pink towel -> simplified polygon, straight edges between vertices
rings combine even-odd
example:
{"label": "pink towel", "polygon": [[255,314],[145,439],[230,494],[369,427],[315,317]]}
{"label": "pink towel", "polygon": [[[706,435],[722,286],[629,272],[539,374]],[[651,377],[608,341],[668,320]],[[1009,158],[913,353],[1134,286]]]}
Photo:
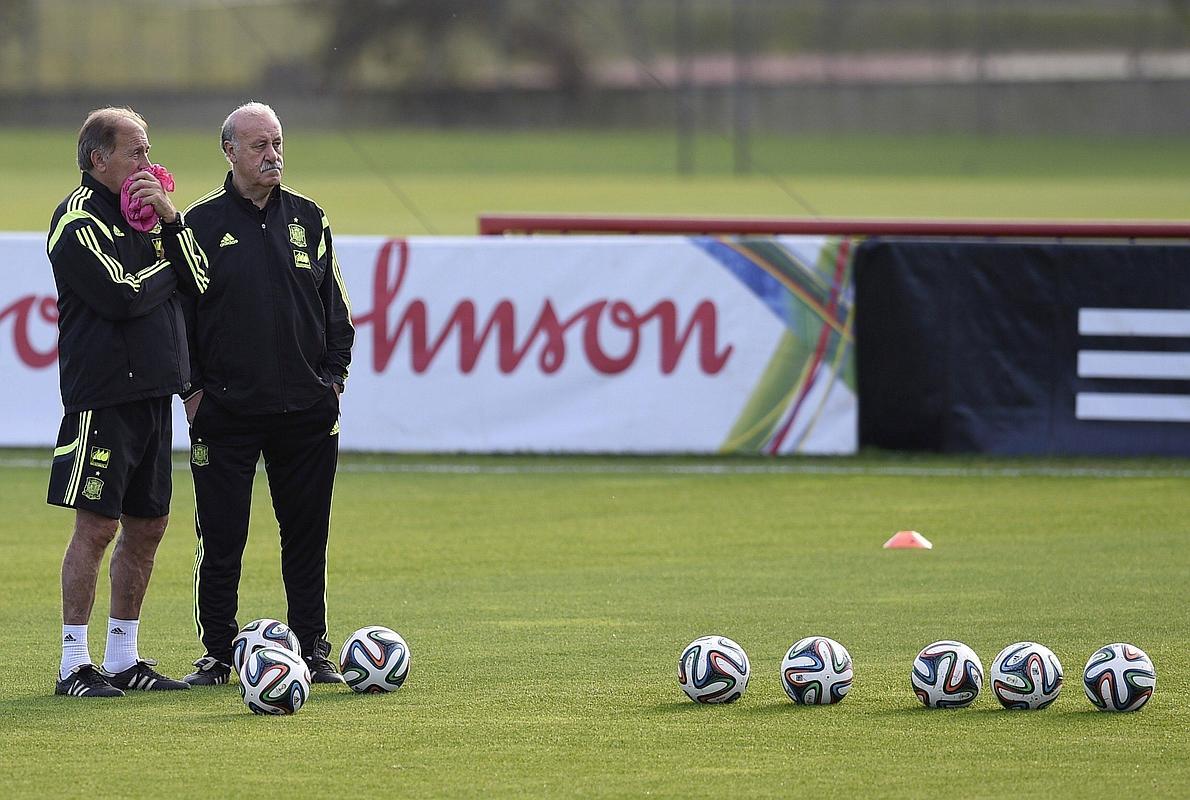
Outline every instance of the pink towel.
{"label": "pink towel", "polygon": [[[123,184],[120,195],[120,208],[124,217],[133,228],[142,232],[151,231],[158,223],[158,216],[154,208],[148,204],[143,204],[139,198],[132,198],[129,194],[130,185],[134,182],[131,174]],[[166,192],[174,192],[175,184],[172,174],[160,164],[152,164],[148,169],[159,181]]]}

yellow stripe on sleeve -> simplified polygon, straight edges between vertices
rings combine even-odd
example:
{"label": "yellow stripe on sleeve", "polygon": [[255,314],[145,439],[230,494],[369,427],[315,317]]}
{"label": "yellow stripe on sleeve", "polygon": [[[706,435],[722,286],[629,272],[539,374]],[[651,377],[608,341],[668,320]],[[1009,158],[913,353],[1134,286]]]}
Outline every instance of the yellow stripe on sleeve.
{"label": "yellow stripe on sleeve", "polygon": [[136,273],[134,277],[139,283],[169,267],[171,263],[167,260],[159,260],[148,267]]}
{"label": "yellow stripe on sleeve", "polygon": [[188,229],[184,229],[179,237],[179,243],[190,268],[193,277],[200,292],[204,292],[209,284],[209,278],[202,264],[206,261],[205,254],[196,240],[192,231]]}
{"label": "yellow stripe on sleeve", "polygon": [[332,250],[332,269],[335,281],[339,288],[341,296],[347,311],[347,320],[350,327],[354,330],[354,326],[352,322],[352,312],[350,300],[345,283],[342,277],[336,254]]}
{"label": "yellow stripe on sleeve", "polygon": [[139,291],[139,282],[135,276],[126,274],[119,262],[102,251],[93,231],[88,227],[80,227],[77,232],[77,237],[81,244],[92,253],[105,268],[112,281],[119,284],[126,284]]}
{"label": "yellow stripe on sleeve", "polygon": [[51,252],[67,226],[74,221],[81,219],[88,219],[103,232],[109,240],[114,242],[114,237],[106,225],[97,217],[89,212],[81,210],[74,210],[68,212],[61,217],[49,238],[47,246],[47,253]]}

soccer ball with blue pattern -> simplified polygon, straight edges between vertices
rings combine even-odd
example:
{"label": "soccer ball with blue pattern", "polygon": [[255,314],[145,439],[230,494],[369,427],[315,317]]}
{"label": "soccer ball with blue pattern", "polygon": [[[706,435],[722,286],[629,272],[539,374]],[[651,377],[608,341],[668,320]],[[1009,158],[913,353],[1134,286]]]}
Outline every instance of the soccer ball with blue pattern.
{"label": "soccer ball with blue pattern", "polygon": [[286,715],[297,713],[309,697],[311,676],[307,665],[299,655],[287,649],[274,647],[265,647],[251,652],[244,660],[240,674],[240,689],[242,699],[253,713],[265,715]]}
{"label": "soccer ball with blue pattern", "polygon": [[852,660],[846,648],[835,640],[820,636],[811,636],[795,642],[788,651],[781,665],[782,686],[789,697],[799,705],[833,704],[842,701],[851,688],[853,677]]}
{"label": "soccer ball with blue pattern", "polygon": [[352,690],[362,693],[378,693],[394,691],[402,686],[409,674],[411,655],[406,641],[395,631],[383,626],[368,626],[353,633],[346,641],[340,653],[340,667],[344,680]]}
{"label": "soccer ball with blue pattern", "polygon": [[959,641],[943,640],[931,644],[922,649],[914,660],[911,675],[911,684],[916,695],[925,706],[932,708],[956,708],[968,706],[978,697],[983,683],[983,668],[980,659],[971,648]]}
{"label": "soccer ball with blue pattern", "polygon": [[1048,647],[1032,642],[1018,642],[1005,647],[996,657],[992,663],[990,676],[992,693],[1006,709],[1045,709],[1057,699],[1063,683],[1063,670],[1058,658]]}
{"label": "soccer ball with blue pattern", "polygon": [[731,703],[739,699],[746,689],[750,675],[750,662],[743,648],[732,640],[721,636],[704,636],[693,641],[684,650],[678,663],[678,682],[685,693],[695,702],[707,704]]}
{"label": "soccer ball with blue pattern", "polygon": [[1085,667],[1083,680],[1086,696],[1098,710],[1119,712],[1136,711],[1147,703],[1155,690],[1156,678],[1155,667],[1146,653],[1133,645],[1125,643],[1115,643],[1104,646],[1092,654]]}
{"label": "soccer ball with blue pattern", "polygon": [[279,647],[300,654],[300,645],[297,637],[286,624],[272,618],[261,618],[253,621],[244,626],[232,642],[232,650],[233,664],[237,672],[241,671],[245,658],[254,651],[266,647]]}

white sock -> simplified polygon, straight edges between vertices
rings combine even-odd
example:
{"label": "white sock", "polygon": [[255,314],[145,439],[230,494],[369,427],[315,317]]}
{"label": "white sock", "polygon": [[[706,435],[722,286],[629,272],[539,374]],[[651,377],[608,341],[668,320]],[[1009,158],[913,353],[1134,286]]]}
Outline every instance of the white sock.
{"label": "white sock", "polygon": [[60,665],[60,678],[64,679],[78,667],[92,663],[89,652],[87,638],[88,625],[64,625],[62,627],[62,655]]}
{"label": "white sock", "polygon": [[130,668],[139,660],[137,641],[139,620],[126,620],[109,617],[107,641],[103,666],[104,671],[111,673],[118,673]]}

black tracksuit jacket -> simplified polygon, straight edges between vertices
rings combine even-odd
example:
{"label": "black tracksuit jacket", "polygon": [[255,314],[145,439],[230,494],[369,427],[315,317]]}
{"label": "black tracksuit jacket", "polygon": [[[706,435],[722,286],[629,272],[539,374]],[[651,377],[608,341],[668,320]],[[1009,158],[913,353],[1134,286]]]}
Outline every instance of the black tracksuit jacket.
{"label": "black tracksuit jacket", "polygon": [[190,368],[179,292],[198,297],[208,287],[207,261],[192,232],[183,225],[161,226],[146,234],[133,229],[120,214],[118,197],[88,173],[83,173],[80,185],[53,212],[46,246],[58,293],[59,360],[61,395],[66,414],[189,391]]}
{"label": "black tracksuit jacket", "polygon": [[184,214],[211,263],[209,291],[184,303],[190,344],[192,394],[201,389],[227,409],[237,414],[267,414],[307,409],[324,397],[332,383],[345,384],[354,336],[348,297],[334,252],[331,230],[323,210],[313,201],[284,186],[276,187],[262,211],[236,191],[229,171],[223,186],[196,201]]}

